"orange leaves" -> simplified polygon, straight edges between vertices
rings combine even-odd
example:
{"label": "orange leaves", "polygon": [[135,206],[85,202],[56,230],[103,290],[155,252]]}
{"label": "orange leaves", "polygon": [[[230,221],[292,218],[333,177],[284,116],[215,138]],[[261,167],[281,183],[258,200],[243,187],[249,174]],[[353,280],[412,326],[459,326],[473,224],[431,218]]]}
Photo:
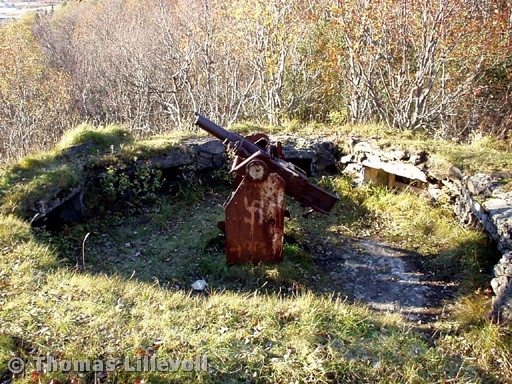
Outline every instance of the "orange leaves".
{"label": "orange leaves", "polygon": [[67,77],[46,65],[44,56],[39,45],[27,24],[23,22],[19,22],[0,28],[0,92],[0,125],[6,127],[5,136],[0,135],[0,139],[7,147],[11,149],[12,153],[3,153],[0,147],[0,154],[9,157],[19,157],[25,155],[30,150],[34,150],[45,141],[45,137],[40,137],[36,140],[37,144],[25,142],[30,140],[36,130],[45,131],[47,127],[54,134],[48,134],[46,140],[51,141],[57,141],[55,135],[65,123],[63,117],[68,110],[70,100],[69,93],[69,81]]}
{"label": "orange leaves", "polygon": [[331,85],[323,87],[324,91],[335,85],[348,101],[353,119],[359,121],[374,117],[403,129],[415,129],[425,124],[432,125],[442,121],[444,111],[452,112],[457,109],[459,97],[467,93],[471,83],[478,75],[478,71],[488,65],[495,65],[509,56],[512,43],[511,6],[497,1],[451,0],[430,1],[390,0],[363,1],[336,1],[325,7],[321,25],[323,35],[327,36],[318,47],[319,63],[314,68],[322,71],[322,76]]}

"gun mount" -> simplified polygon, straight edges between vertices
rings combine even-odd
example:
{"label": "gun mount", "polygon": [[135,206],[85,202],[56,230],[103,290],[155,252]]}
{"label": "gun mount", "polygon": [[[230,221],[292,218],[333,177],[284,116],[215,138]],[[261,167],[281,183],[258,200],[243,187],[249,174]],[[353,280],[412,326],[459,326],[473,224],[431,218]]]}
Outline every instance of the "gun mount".
{"label": "gun mount", "polygon": [[315,211],[327,214],[338,201],[338,197],[322,189],[308,181],[305,171],[285,161],[281,148],[281,143],[271,144],[268,136],[260,133],[244,137],[224,129],[196,112],[195,124],[222,141],[236,155],[230,171],[235,173],[234,190],[226,205],[226,221],[218,224],[226,233],[226,255],[228,264],[271,262],[278,262],[282,260],[285,210],[285,193],[304,205]]}

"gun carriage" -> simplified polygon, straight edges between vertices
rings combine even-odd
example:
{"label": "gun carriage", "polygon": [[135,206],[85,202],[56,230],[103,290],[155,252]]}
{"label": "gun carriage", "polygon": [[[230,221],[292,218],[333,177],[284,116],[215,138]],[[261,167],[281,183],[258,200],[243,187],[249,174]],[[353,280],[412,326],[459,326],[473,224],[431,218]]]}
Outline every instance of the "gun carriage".
{"label": "gun carriage", "polygon": [[305,171],[284,160],[280,142],[272,145],[267,135],[259,133],[244,137],[228,131],[196,112],[195,124],[222,141],[236,155],[230,171],[235,173],[234,190],[225,207],[227,219],[218,226],[226,232],[226,256],[228,264],[271,262],[280,262],[283,256],[285,205],[285,194],[289,195],[302,205],[310,207],[312,210],[326,214],[332,209],[338,200],[338,197],[322,189],[308,181]]}

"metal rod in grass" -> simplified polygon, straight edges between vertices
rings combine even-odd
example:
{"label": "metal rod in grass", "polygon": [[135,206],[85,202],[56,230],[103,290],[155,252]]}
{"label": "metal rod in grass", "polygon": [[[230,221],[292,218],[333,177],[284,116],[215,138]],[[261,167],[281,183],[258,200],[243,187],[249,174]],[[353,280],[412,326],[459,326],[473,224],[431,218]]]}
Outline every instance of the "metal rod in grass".
{"label": "metal rod in grass", "polygon": [[84,272],[86,271],[85,258],[85,243],[90,234],[90,232],[88,232],[85,236],[83,240],[82,247],[82,265]]}

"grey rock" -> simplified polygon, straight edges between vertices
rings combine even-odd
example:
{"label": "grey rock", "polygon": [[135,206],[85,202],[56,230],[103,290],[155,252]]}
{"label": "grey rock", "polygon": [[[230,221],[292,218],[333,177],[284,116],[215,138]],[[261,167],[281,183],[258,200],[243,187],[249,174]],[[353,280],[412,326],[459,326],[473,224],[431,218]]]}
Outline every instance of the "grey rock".
{"label": "grey rock", "polygon": [[226,153],[226,148],[220,140],[214,139],[210,139],[204,140],[203,140],[187,143],[188,152],[192,153],[190,164],[194,163],[194,168],[198,171],[212,170],[219,169],[225,166],[227,162]]}
{"label": "grey rock", "polygon": [[363,183],[364,181],[364,168],[361,164],[357,163],[350,163],[343,169],[343,173],[351,177],[355,183],[359,185]]}
{"label": "grey rock", "polygon": [[353,147],[353,153],[372,153],[376,151],[377,149],[369,143],[368,142],[360,141],[362,142],[357,142]]}
{"label": "grey rock", "polygon": [[192,164],[193,160],[193,156],[189,151],[184,148],[178,148],[162,156],[150,159],[151,166],[162,169],[167,169],[179,167]]}
{"label": "grey rock", "polygon": [[226,152],[226,148],[223,143],[219,140],[210,140],[206,142],[197,146],[196,151],[200,153],[206,153],[214,155],[220,155],[225,153]]}
{"label": "grey rock", "polygon": [[428,194],[433,201],[437,201],[438,200],[440,195],[441,195],[441,190],[437,185],[433,184],[429,184],[428,187],[427,192],[428,190]]}
{"label": "grey rock", "polygon": [[365,160],[361,163],[365,166],[376,169],[380,169],[388,173],[407,178],[413,180],[418,180],[423,182],[427,182],[426,174],[418,168],[411,164],[404,163],[400,162],[381,162],[372,158]]}
{"label": "grey rock", "polygon": [[428,156],[426,152],[422,151],[416,155],[414,160],[413,162],[415,166],[419,166],[419,165],[423,164],[428,161]]}
{"label": "grey rock", "polygon": [[69,190],[60,190],[55,194],[55,198],[45,201],[40,200],[35,203],[32,209],[36,213],[30,224],[37,226],[46,225],[50,227],[59,226],[62,224],[70,224],[78,221],[86,216],[86,210],[83,199],[83,185]]}
{"label": "grey rock", "polygon": [[328,141],[309,138],[303,138],[292,135],[271,137],[272,142],[280,141],[282,144],[282,149],[285,160],[294,164],[305,170],[307,174],[317,174],[325,172],[333,172],[337,171],[337,167],[339,155],[337,148],[332,142]]}
{"label": "grey rock", "polygon": [[493,180],[491,176],[484,174],[479,173],[475,175],[468,177],[467,181],[467,185],[468,189],[472,194],[476,196],[481,195],[490,195],[491,193],[490,186]]}
{"label": "grey rock", "polygon": [[324,142],[313,145],[314,154],[313,161],[314,168],[316,172],[324,172],[327,170],[336,170],[338,152],[336,148],[332,142]]}
{"label": "grey rock", "polygon": [[353,162],[355,158],[355,155],[351,154],[347,154],[349,155],[342,156],[339,161],[340,163],[345,164]]}
{"label": "grey rock", "polygon": [[284,145],[282,149],[285,159],[308,159],[312,160],[314,156],[314,152],[310,149],[298,149],[293,147],[289,145]]}
{"label": "grey rock", "polygon": [[501,322],[508,322],[512,321],[512,252],[509,252],[502,257],[494,269],[494,277],[491,281],[491,285],[495,295],[493,302],[493,307],[491,315],[494,320]]}
{"label": "grey rock", "polygon": [[494,271],[494,275],[500,277],[507,277],[512,279],[512,254],[510,253],[508,254],[503,256],[499,263],[495,266]]}
{"label": "grey rock", "polygon": [[455,166],[451,166],[449,169],[448,174],[449,172],[449,178],[452,180],[462,180],[464,176],[462,172],[459,168]]}

